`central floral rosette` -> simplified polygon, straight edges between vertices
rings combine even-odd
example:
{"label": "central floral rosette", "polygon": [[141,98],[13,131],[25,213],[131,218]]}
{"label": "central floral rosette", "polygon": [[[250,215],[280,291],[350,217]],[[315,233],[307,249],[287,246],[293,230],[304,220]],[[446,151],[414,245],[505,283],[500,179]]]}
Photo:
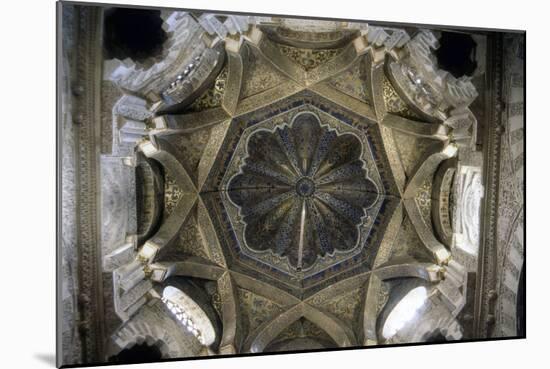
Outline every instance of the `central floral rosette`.
{"label": "central floral rosette", "polygon": [[298,114],[292,123],[278,126],[272,130],[260,129],[251,134],[246,145],[246,154],[240,165],[240,171],[231,178],[227,187],[229,198],[239,209],[240,220],[245,226],[244,237],[248,248],[260,252],[270,250],[279,256],[286,257],[292,267],[299,270],[308,268],[314,264],[318,258],[339,251],[344,252],[353,250],[359,242],[360,227],[366,215],[366,210],[374,204],[378,197],[377,187],[367,176],[366,165],[362,158],[363,146],[358,137],[351,133],[341,133],[321,123],[316,115],[307,112]]}

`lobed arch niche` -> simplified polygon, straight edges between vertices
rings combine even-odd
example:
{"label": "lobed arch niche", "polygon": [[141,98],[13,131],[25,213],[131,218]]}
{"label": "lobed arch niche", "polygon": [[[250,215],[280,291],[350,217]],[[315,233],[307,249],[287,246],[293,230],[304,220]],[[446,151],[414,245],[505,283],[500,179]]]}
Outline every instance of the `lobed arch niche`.
{"label": "lobed arch niche", "polygon": [[205,356],[210,355],[211,349],[217,349],[220,339],[220,324],[213,307],[209,303],[207,297],[201,295],[201,290],[192,281],[177,277],[172,277],[154,287],[151,291],[152,298],[134,315],[119,328],[116,334],[111,337],[107,355],[108,360],[118,363],[144,362],[177,357]]}
{"label": "lobed arch niche", "polygon": [[377,321],[377,332],[380,344],[388,344],[422,342],[440,342],[456,340],[462,338],[462,328],[453,315],[441,300],[437,284],[431,283],[415,278],[409,278],[398,282],[389,281],[390,286],[388,299],[381,311]]}
{"label": "lobed arch niche", "polygon": [[[176,321],[181,329],[191,334],[201,346],[216,350],[219,348],[222,334],[222,326],[220,313],[213,303],[214,297],[207,292],[211,290],[211,286],[205,286],[210,282],[202,279],[174,276],[167,278],[164,282],[157,284],[154,288],[161,301],[166,307],[169,312],[169,316]],[[201,340],[193,332],[193,326],[196,330],[201,332]],[[192,322],[191,327],[188,321]]]}
{"label": "lobed arch niche", "polygon": [[[154,361],[176,357],[187,357],[204,355],[204,347],[189,333],[182,329],[170,315],[171,313],[160,299],[153,299],[119,328],[108,343],[106,358],[119,363],[143,362],[147,360]],[[136,357],[140,357],[143,359],[138,362]]]}

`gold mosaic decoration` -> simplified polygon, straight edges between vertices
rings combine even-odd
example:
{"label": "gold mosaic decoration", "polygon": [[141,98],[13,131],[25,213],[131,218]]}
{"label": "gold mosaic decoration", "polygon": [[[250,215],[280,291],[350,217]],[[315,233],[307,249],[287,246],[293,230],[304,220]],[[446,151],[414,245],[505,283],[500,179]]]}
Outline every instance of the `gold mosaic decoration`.
{"label": "gold mosaic decoration", "polygon": [[343,49],[307,49],[297,48],[285,45],[278,44],[279,50],[286,56],[296,63],[306,71],[314,69],[320,65],[325,63],[340,53]]}
{"label": "gold mosaic decoration", "polygon": [[370,100],[368,90],[368,86],[370,82],[367,73],[365,73],[365,65],[360,60],[352,66],[329,81],[332,86],[348,95],[358,99],[370,105]]}
{"label": "gold mosaic decoration", "polygon": [[390,289],[389,288],[387,284],[388,283],[382,283],[379,292],[378,290],[378,295],[376,300],[377,302],[377,308],[376,310],[378,315],[380,313],[386,304],[389,298]]}
{"label": "gold mosaic decoration", "polygon": [[246,98],[279,85],[285,81],[285,76],[266,62],[263,57],[259,56],[254,48],[247,46],[247,51],[245,65],[248,66],[243,73],[243,78],[241,90],[241,98]]}
{"label": "gold mosaic decoration", "polygon": [[324,331],[316,325],[305,318],[301,318],[293,323],[280,333],[275,340],[271,343],[272,345],[276,343],[288,340],[307,337],[316,338],[320,339],[324,341],[332,341],[332,338]]}
{"label": "gold mosaic decoration", "polygon": [[179,135],[175,135],[167,136],[163,139],[170,143],[178,152],[181,158],[181,162],[192,180],[196,180],[197,174],[197,168],[200,162],[204,150],[208,147],[208,143],[210,138],[211,129],[207,128]]}
{"label": "gold mosaic decoration", "polygon": [[210,259],[209,258],[204,248],[204,243],[200,231],[199,231],[195,216],[190,216],[186,223],[182,228],[178,236],[177,244],[178,248],[181,252],[206,259]]}
{"label": "gold mosaic decoration", "polygon": [[345,293],[333,299],[322,307],[332,313],[338,317],[346,321],[353,322],[357,311],[361,304],[362,294],[361,289],[357,289]]}
{"label": "gold mosaic decoration", "polygon": [[166,172],[165,179],[165,198],[164,196],[165,210],[166,214],[171,214],[182,196],[183,192],[176,183],[174,179]]}
{"label": "gold mosaic decoration", "polygon": [[190,105],[189,110],[197,112],[221,106],[222,101],[226,86],[228,71],[227,67],[224,67],[216,79],[212,87],[206,91],[196,100]]}
{"label": "gold mosaic decoration", "polygon": [[416,201],[420,210],[420,212],[424,221],[427,225],[431,227],[431,186],[432,188],[431,178],[428,178],[422,185],[419,189],[416,197]]}
{"label": "gold mosaic decoration", "polygon": [[404,168],[407,177],[411,176],[415,168],[433,143],[431,140],[424,138],[416,138],[401,132],[394,130],[393,134],[398,152]]}
{"label": "gold mosaic decoration", "polygon": [[212,305],[220,317],[221,317],[223,313],[222,306],[221,297],[218,291],[216,290],[211,296]]}
{"label": "gold mosaic decoration", "polygon": [[417,114],[413,112],[401,98],[397,93],[393,87],[388,79],[384,76],[382,85],[383,89],[383,97],[386,109],[389,113],[393,113],[407,118],[416,120],[421,118]]}
{"label": "gold mosaic decoration", "polygon": [[249,331],[252,331],[262,324],[270,319],[277,314],[279,314],[284,311],[281,307],[272,301],[261,296],[244,289],[238,289],[240,304],[245,308],[241,310],[243,312],[243,316],[246,320]]}

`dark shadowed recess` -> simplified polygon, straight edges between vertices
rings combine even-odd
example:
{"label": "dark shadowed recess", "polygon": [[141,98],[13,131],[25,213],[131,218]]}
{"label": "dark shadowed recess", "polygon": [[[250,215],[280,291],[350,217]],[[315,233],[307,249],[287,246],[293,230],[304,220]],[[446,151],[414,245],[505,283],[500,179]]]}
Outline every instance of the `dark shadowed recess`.
{"label": "dark shadowed recess", "polygon": [[162,360],[162,355],[160,349],[155,346],[151,346],[145,343],[137,344],[129,348],[123,350],[119,353],[108,360],[111,362],[123,364],[150,362]]}
{"label": "dark shadowed recess", "polygon": [[137,9],[123,8],[111,8],[105,10],[104,27],[104,47],[107,59],[116,58],[122,60],[129,58],[136,62],[143,62],[148,58],[157,56],[161,53],[163,44],[168,37],[162,27],[163,21],[160,16],[160,10]]}
{"label": "dark shadowed recess", "polygon": [[475,59],[476,48],[477,44],[469,34],[442,31],[441,36],[439,40],[440,46],[435,52],[436,57],[439,67],[451,73],[456,78],[464,76],[472,76],[477,68],[477,63]]}

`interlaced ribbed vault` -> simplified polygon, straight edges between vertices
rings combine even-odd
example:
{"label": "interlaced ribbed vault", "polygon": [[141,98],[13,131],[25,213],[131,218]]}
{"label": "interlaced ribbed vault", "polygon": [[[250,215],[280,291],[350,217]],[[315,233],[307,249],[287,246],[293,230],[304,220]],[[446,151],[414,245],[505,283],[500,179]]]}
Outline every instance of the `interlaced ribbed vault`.
{"label": "interlaced ribbed vault", "polygon": [[[113,72],[115,83],[127,93],[115,108],[123,121],[136,112],[143,112],[142,124],[123,126],[120,134],[130,142],[127,162],[139,170],[137,206],[142,237],[133,243],[139,252],[114,268],[115,282],[125,286],[115,298],[115,308],[123,321],[132,321],[134,314],[144,308],[142,297],[154,300],[158,289],[176,280],[187,280],[208,296],[206,303],[219,320],[219,336],[210,353],[255,352],[278,349],[294,341],[299,347],[337,347],[385,343],[380,333],[385,307],[392,305],[394,281],[407,280],[431,289],[435,308],[449,337],[458,337],[454,319],[465,303],[465,272],[450,253],[448,200],[454,167],[436,173],[440,164],[456,156],[459,145],[467,141],[475,118],[467,107],[477,94],[469,81],[455,78],[439,70],[430,55],[438,41],[426,30],[412,36],[401,30],[321,22],[327,30],[299,29],[291,21],[287,26],[230,16],[223,25],[214,17],[203,17],[199,23],[187,14],[176,12],[166,19],[175,41],[181,29],[189,30],[187,44],[170,44],[175,57],[147,70],[124,67]],[[433,186],[435,179],[447,175],[447,182]],[[436,213],[432,210],[432,200],[443,204]]]}

